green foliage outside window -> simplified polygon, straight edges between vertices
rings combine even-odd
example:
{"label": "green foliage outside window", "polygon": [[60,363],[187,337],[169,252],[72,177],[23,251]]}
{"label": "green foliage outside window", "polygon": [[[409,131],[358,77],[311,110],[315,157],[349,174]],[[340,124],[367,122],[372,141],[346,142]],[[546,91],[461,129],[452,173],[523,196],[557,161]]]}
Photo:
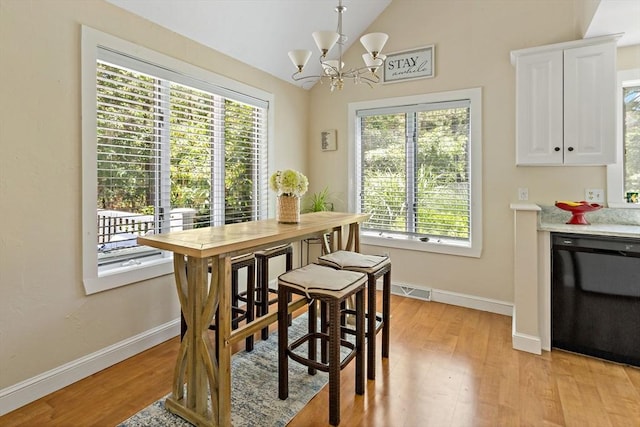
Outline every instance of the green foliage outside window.
{"label": "green foliage outside window", "polygon": [[624,188],[625,192],[640,192],[640,86],[632,86],[623,89],[624,109]]}
{"label": "green foliage outside window", "polygon": [[[257,120],[255,107],[227,99],[196,89],[173,83],[162,82],[146,75],[103,63],[97,63],[98,89],[97,97],[98,143],[98,187],[97,208],[129,212],[135,214],[153,214],[155,207],[163,204],[162,168],[170,168],[170,190],[167,194],[170,208],[192,208],[196,210],[195,227],[211,225],[212,198],[215,191],[215,179],[223,179],[225,223],[250,220],[256,200],[258,154],[256,148]],[[214,144],[223,144],[222,159],[217,159]],[[165,90],[161,89],[159,96],[157,85],[169,85]],[[223,170],[216,169],[216,165],[222,165]]]}
{"label": "green foliage outside window", "polygon": [[469,108],[448,108],[428,111],[363,116],[360,123],[361,135],[362,175],[361,211],[372,214],[369,222],[364,224],[364,228],[413,235],[468,239],[470,235],[470,200],[468,148],[469,140]]}

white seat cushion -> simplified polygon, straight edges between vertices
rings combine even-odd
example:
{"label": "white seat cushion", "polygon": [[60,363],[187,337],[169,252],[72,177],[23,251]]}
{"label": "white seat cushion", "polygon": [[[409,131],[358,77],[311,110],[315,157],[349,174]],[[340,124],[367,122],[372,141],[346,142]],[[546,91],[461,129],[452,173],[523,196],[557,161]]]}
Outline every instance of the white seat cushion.
{"label": "white seat cushion", "polygon": [[334,267],[342,270],[359,271],[366,273],[372,273],[391,263],[388,256],[369,255],[348,251],[340,250],[335,252],[320,256],[318,260],[320,264]]}
{"label": "white seat cushion", "polygon": [[340,298],[366,283],[366,275],[358,272],[339,270],[316,264],[310,264],[303,267],[289,271],[280,275],[278,283],[297,289],[306,294],[308,298],[312,294],[321,294]]}

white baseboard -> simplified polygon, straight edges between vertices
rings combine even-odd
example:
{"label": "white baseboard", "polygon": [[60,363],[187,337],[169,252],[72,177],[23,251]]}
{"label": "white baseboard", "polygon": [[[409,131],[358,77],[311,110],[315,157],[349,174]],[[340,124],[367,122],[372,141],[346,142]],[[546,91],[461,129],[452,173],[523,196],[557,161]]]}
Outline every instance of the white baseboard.
{"label": "white baseboard", "polygon": [[494,313],[508,316],[512,316],[513,312],[513,304],[508,302],[480,297],[471,295],[458,293],[435,289],[433,289],[431,293],[431,301],[460,306]]}
{"label": "white baseboard", "polygon": [[[513,312],[513,304],[507,302],[470,295],[412,285],[392,283],[390,291],[394,294],[406,297],[449,304],[503,315],[512,316]],[[379,280],[377,284],[377,289],[381,291],[382,285]]]}
{"label": "white baseboard", "polygon": [[542,354],[541,342],[539,338],[534,336],[524,334],[516,333],[512,333],[512,346],[514,349],[522,351],[539,355]]}
{"label": "white baseboard", "polygon": [[0,390],[0,415],[3,415],[104,369],[174,337],[180,334],[180,319],[176,319],[164,324],[85,356],[4,389]]}
{"label": "white baseboard", "polygon": [[516,323],[515,308],[513,312],[512,323],[512,347],[517,350],[523,351],[539,355],[542,354],[542,345],[541,338],[527,334],[517,332]]}

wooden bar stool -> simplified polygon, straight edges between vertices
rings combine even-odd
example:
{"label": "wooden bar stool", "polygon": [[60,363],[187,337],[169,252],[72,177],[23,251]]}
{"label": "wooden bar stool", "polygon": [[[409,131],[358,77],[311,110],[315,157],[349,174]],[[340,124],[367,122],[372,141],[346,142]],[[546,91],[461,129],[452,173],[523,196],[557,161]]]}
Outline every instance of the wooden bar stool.
{"label": "wooden bar stool", "polygon": [[[285,255],[285,271],[290,271],[293,267],[293,247],[291,243],[256,252],[254,253],[257,263],[257,282],[255,290],[256,292],[255,304],[256,308],[256,315],[260,317],[268,314],[269,310],[269,306],[278,302],[278,297],[270,299],[270,294],[274,294],[277,296],[277,289],[269,287],[269,261],[274,258]],[[264,327],[261,332],[261,339],[266,340],[269,336],[269,327]]]}
{"label": "wooden bar stool", "polygon": [[[254,320],[255,306],[255,258],[252,253],[235,257],[231,259],[231,299],[232,329],[237,329],[240,322],[245,321],[249,323]],[[246,291],[239,292],[239,270],[247,267],[247,274]],[[254,346],[254,337],[251,335],[245,339],[245,350],[249,352],[253,350]],[[215,323],[209,324],[209,329],[217,332],[216,325],[218,322],[219,314],[217,310],[215,316]],[[218,341],[216,337],[216,354],[218,354]],[[241,301],[246,302],[245,306],[240,306]],[[240,297],[242,293],[245,297]]]}
{"label": "wooden bar stool", "polygon": [[[367,329],[366,333],[367,339],[367,377],[371,380],[375,379],[376,361],[376,334],[382,330],[382,358],[389,358],[390,297],[391,291],[391,263],[388,256],[367,255],[355,252],[340,250],[323,255],[317,259],[320,264],[343,270],[362,272],[367,274],[368,280],[367,287],[368,291],[367,306]],[[379,277],[383,277],[383,305],[381,315],[376,312],[376,284]]]}
{"label": "wooden bar stool", "polygon": [[[314,375],[317,370],[329,373],[329,423],[337,426],[340,422],[340,372],[351,360],[356,359],[355,388],[357,395],[364,394],[364,304],[364,294],[366,277],[363,273],[337,270],[315,264],[310,264],[280,275],[278,282],[278,352],[279,398],[283,400],[288,397],[288,358],[307,366],[310,375]],[[302,295],[309,300],[308,321],[308,333],[291,343],[288,342],[288,301],[292,293]],[[355,295],[355,344],[342,338],[340,320],[342,303]],[[327,304],[329,312],[329,325],[327,333],[317,332],[317,322],[316,301]],[[328,341],[329,351],[328,361],[324,363],[317,361],[317,340],[321,342]],[[307,357],[293,350],[305,343],[308,345]],[[349,349],[348,355],[341,359],[340,347]]]}

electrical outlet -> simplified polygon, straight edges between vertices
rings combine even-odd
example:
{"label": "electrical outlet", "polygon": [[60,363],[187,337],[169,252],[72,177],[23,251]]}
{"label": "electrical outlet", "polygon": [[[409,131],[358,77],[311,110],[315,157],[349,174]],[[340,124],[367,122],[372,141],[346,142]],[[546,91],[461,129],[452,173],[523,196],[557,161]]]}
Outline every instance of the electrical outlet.
{"label": "electrical outlet", "polygon": [[604,203],[604,190],[602,189],[586,189],[585,192],[585,200],[590,203]]}
{"label": "electrical outlet", "polygon": [[527,201],[528,199],[528,188],[518,188],[518,199],[521,201]]}

